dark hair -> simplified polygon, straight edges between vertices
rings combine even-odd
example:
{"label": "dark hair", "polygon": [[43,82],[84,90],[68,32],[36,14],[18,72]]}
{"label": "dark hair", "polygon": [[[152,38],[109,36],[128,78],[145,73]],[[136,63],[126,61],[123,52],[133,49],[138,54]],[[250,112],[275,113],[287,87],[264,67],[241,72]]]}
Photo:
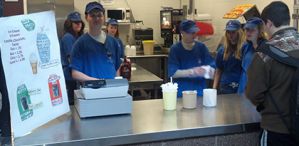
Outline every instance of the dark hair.
{"label": "dark hair", "polygon": [[76,33],[73,29],[72,24],[76,22],[74,22],[68,19],[66,19],[64,23],[64,35],[65,33],[69,33],[71,34],[77,38],[81,36],[84,32],[84,29],[85,25],[83,21],[79,21],[82,23],[81,31],[80,29],[79,33]]}
{"label": "dark hair", "polygon": [[117,28],[117,29],[116,33],[114,37],[117,38],[119,38],[119,30],[118,25],[115,25],[107,24],[106,31],[106,33],[108,33],[108,29],[109,25],[114,26],[118,27]]}
{"label": "dark hair", "polygon": [[261,15],[262,20],[266,23],[268,19],[269,20],[272,21],[275,27],[279,27],[285,25],[290,25],[290,12],[288,6],[284,3],[280,1],[274,1],[264,8]]}

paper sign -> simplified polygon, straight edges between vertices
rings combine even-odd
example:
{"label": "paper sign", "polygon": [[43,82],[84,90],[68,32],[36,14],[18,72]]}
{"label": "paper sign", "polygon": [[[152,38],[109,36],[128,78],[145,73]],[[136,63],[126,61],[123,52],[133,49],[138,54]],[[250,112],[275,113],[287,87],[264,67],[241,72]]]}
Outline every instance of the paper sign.
{"label": "paper sign", "polygon": [[36,128],[45,124],[63,114],[69,112],[68,98],[66,92],[65,81],[60,58],[60,51],[59,42],[57,37],[55,16],[53,11],[44,12],[31,14],[0,18],[0,44],[2,61],[5,74],[10,103],[11,113],[11,118],[13,133],[15,137],[23,136],[29,133]]}

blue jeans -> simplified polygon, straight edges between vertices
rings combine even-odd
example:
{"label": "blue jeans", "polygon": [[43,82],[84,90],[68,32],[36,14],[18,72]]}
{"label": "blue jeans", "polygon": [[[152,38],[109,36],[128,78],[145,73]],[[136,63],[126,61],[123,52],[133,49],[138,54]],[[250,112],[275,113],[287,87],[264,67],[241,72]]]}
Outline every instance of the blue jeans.
{"label": "blue jeans", "polygon": [[239,85],[238,84],[233,82],[234,83],[224,84],[220,84],[220,88],[219,89],[218,94],[232,94],[237,93],[237,92]]}

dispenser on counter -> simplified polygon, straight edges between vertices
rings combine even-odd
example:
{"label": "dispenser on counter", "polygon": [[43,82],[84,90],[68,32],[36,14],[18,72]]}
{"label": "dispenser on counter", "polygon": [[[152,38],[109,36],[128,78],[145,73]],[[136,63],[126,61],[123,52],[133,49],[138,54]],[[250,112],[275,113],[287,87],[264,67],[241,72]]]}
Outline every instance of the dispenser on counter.
{"label": "dispenser on counter", "polygon": [[153,40],[153,29],[151,28],[145,28],[139,27],[137,28],[137,27],[132,30],[133,32],[133,34],[136,46],[136,51],[139,53],[143,53],[144,49],[143,51],[143,46],[142,41],[147,40]]}
{"label": "dispenser on counter", "polygon": [[179,29],[179,25],[181,21],[185,19],[185,15],[184,14],[183,9],[176,9],[168,8],[160,11],[160,21],[161,33],[161,37],[164,38],[164,46],[169,48],[171,45],[181,40],[180,32]]}

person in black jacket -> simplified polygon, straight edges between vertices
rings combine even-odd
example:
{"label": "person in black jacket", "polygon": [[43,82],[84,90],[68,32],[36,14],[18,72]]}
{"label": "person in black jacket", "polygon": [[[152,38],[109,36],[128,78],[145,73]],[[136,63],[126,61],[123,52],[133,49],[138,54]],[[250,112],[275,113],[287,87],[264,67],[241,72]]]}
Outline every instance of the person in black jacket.
{"label": "person in black jacket", "polygon": [[9,104],[8,93],[6,85],[5,77],[3,68],[2,64],[1,53],[0,51],[0,91],[2,95],[2,110],[0,112],[0,124],[1,134],[2,132],[1,137],[7,137],[11,136],[10,115],[10,108]]}

